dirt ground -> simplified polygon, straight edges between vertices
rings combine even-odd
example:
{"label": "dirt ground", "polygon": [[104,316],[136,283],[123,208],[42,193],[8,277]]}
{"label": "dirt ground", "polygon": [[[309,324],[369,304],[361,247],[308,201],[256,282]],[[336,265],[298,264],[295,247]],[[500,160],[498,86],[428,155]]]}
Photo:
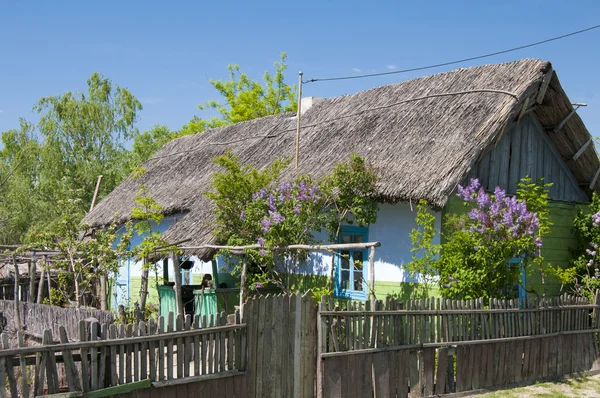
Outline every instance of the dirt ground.
{"label": "dirt ground", "polygon": [[570,398],[600,397],[600,375],[586,376],[561,380],[554,382],[548,382],[540,383],[530,386],[519,388],[498,391],[481,395],[473,395],[468,397],[491,398]]}

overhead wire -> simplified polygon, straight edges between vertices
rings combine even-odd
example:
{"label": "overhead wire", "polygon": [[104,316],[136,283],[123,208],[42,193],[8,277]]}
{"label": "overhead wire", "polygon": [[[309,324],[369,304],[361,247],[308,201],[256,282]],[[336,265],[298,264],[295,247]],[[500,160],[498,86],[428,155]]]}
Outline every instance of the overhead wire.
{"label": "overhead wire", "polygon": [[559,40],[587,32],[596,29],[600,28],[600,24],[594,26],[547,39],[504,50],[494,52],[472,57],[446,62],[430,65],[386,72],[346,76],[310,79],[302,82],[304,84],[323,81],[330,81],[356,79],[397,74],[430,69],[462,63],[470,61],[477,60],[520,50]]}

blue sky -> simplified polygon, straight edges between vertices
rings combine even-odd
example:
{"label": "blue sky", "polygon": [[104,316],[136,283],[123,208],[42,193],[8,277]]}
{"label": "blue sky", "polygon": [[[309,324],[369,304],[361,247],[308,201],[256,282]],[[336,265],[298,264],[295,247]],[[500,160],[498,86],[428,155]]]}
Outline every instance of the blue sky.
{"label": "blue sky", "polygon": [[[600,23],[600,1],[573,2],[541,0],[513,1],[330,1],[242,1],[202,2],[132,1],[0,0],[0,132],[18,126],[19,116],[36,122],[31,106],[41,97],[85,88],[85,81],[96,70],[133,92],[145,106],[137,128],[145,130],[158,123],[177,129],[199,113],[196,105],[218,97],[207,80],[227,78],[226,64],[238,63],[246,73],[258,79],[275,62],[283,50],[288,53],[289,83],[297,82],[297,72],[303,70],[305,79],[410,68],[483,54],[544,39]],[[593,135],[600,135],[600,34],[598,30],[548,44],[474,62],[426,71],[366,79],[316,83],[304,86],[305,96],[332,97],[455,68],[531,57],[551,60],[571,101],[589,104],[579,112]]]}

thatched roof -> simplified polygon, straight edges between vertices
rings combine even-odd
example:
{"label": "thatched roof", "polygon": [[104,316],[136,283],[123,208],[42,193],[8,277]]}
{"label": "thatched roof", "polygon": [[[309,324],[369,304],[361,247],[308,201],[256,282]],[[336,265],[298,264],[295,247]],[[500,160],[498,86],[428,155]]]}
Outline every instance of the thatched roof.
{"label": "thatched roof", "polygon": [[[287,170],[289,177],[298,172],[311,174],[317,178],[326,174],[339,162],[347,161],[353,152],[360,154],[377,168],[380,178],[378,192],[382,200],[391,202],[426,199],[435,207],[442,207],[451,193],[484,151],[496,142],[506,125],[517,117],[527,99],[530,106],[534,104],[545,73],[550,69],[550,63],[527,59],[520,61],[461,69],[376,88],[355,94],[327,99],[314,105],[303,114],[300,151],[300,168]],[[173,242],[193,238],[189,245],[214,243],[211,233],[211,203],[202,194],[210,188],[211,174],[218,169],[210,160],[230,148],[245,163],[261,167],[271,163],[278,156],[294,158],[296,123],[295,114],[279,114],[182,137],[167,144],[142,166],[147,171],[141,181],[149,187],[153,196],[168,214],[187,213],[166,232],[166,237]],[[92,225],[103,225],[117,218],[122,222],[129,217],[140,181],[129,178],[99,203],[84,221]],[[543,126],[557,125],[573,109],[555,73],[543,102],[533,110]],[[559,133],[550,135],[564,158],[569,159],[591,137],[580,118],[575,114]],[[577,161],[568,163],[580,183],[590,183],[600,164],[592,145]]]}

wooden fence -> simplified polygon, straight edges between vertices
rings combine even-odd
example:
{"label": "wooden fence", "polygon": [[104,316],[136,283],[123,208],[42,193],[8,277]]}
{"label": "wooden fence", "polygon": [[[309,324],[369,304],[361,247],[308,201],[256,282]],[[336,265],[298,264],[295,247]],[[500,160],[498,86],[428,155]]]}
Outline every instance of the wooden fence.
{"label": "wooden fence", "polygon": [[348,303],[344,309],[336,308],[332,300],[320,303],[319,322],[319,368],[318,391],[322,397],[360,397],[364,396],[417,397],[476,389],[533,380],[589,370],[597,366],[598,352],[596,334],[599,330],[599,310],[598,299],[592,304],[582,298],[564,296],[551,300],[526,300],[520,308],[518,300],[490,300],[486,309],[482,300],[462,301],[431,299],[398,303],[389,299],[371,309],[369,303]]}
{"label": "wooden fence", "polygon": [[247,397],[252,398],[291,397],[306,398],[315,397],[317,329],[317,307],[310,292],[305,294],[263,296],[248,300],[244,307],[243,319],[247,326],[248,342],[247,346],[248,350]]}
{"label": "wooden fence", "polygon": [[485,304],[481,301],[420,300],[401,303],[389,299],[372,307],[367,303],[345,303],[341,309],[331,300],[324,300],[317,306],[309,294],[275,295],[248,299],[242,312],[227,316],[223,313],[214,318],[170,317],[129,326],[79,322],[77,341],[70,341],[65,328],[60,326],[57,337],[49,328],[43,333],[43,346],[25,347],[23,332],[18,335],[20,348],[9,347],[6,334],[2,335],[3,348],[0,352],[0,398],[70,391],[87,396],[154,397],[194,397],[202,391],[211,396],[236,397],[421,397],[473,390],[564,375],[598,368],[598,340],[600,313],[600,295],[593,304],[580,298],[565,296],[552,300],[526,300],[520,307],[518,301],[492,300]]}
{"label": "wooden fence", "polygon": [[[94,319],[103,324],[109,324],[114,322],[114,316],[112,312],[89,308],[65,308],[54,306],[23,302],[19,303],[22,326],[29,336],[37,337],[41,339],[45,330],[50,329],[54,336],[58,336],[58,325],[62,325],[66,330],[67,336],[69,340],[75,340],[79,339],[79,322],[83,319]],[[10,322],[17,320],[15,312],[15,301],[10,301],[0,300],[0,314]],[[16,324],[12,328],[17,329]]]}
{"label": "wooden fence", "polygon": [[[239,317],[230,316],[228,325],[226,316],[223,312],[215,319],[178,317],[175,321],[171,313],[166,322],[162,317],[156,322],[152,319],[146,323],[142,322],[136,325],[91,324],[81,321],[79,325],[79,342],[69,342],[65,328],[61,326],[59,330],[60,344],[53,344],[54,337],[51,330],[45,330],[42,346],[23,347],[23,334],[19,332],[19,348],[7,348],[7,334],[2,334],[3,348],[0,352],[0,398],[5,397],[8,390],[12,397],[38,396],[46,392],[51,394],[65,391],[89,393],[96,392],[94,396],[110,396],[136,388],[150,388],[173,387],[214,378],[232,377],[242,373],[246,362],[245,349],[245,325],[239,322]],[[239,381],[230,387],[243,391],[246,387]],[[171,396],[173,390],[166,388],[164,396]],[[33,378],[33,386],[28,380]],[[7,378],[9,386],[5,386]]]}

